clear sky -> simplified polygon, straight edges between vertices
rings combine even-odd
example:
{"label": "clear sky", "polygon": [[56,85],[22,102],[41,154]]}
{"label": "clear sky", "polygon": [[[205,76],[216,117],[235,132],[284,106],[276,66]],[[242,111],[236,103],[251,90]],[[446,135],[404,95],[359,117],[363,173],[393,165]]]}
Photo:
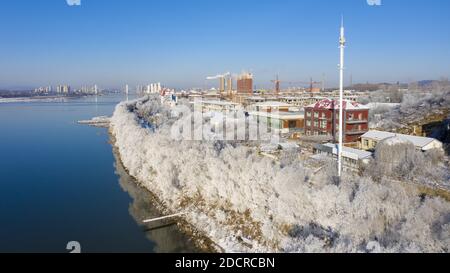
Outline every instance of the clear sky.
{"label": "clear sky", "polygon": [[81,0],[81,6],[68,6],[65,0],[5,0],[1,3],[0,30],[0,88],[7,88],[66,83],[73,85],[96,83],[103,87],[117,87],[128,83],[132,85],[159,81],[170,87],[202,87],[205,83],[205,77],[229,71],[235,74],[247,69],[255,74],[256,86],[268,88],[277,73],[285,81],[306,81],[311,77],[321,81],[322,73],[326,74],[328,86],[338,84],[338,34],[341,14],[344,14],[348,45],[346,51],[346,80],[352,73],[354,82],[391,82],[450,77],[450,0],[382,0],[382,6],[369,6],[366,0],[225,0]]}

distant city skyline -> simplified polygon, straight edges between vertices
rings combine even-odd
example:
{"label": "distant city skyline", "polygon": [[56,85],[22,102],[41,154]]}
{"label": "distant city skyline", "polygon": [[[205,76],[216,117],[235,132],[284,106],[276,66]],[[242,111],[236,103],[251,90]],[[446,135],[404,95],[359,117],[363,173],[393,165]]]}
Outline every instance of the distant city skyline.
{"label": "distant city skyline", "polygon": [[346,83],[369,82],[406,82],[450,76],[450,38],[447,34],[450,22],[448,1],[427,1],[411,0],[383,1],[381,6],[370,6],[366,0],[336,1],[296,1],[292,0],[280,1],[228,1],[224,3],[198,0],[144,1],[83,1],[81,6],[69,6],[66,1],[42,1],[19,0],[2,3],[3,15],[0,19],[0,58],[1,62],[0,89],[15,89],[64,84],[75,86],[98,84],[101,88],[124,88],[127,83],[132,90],[136,85],[157,82],[176,88],[217,86],[216,81],[205,81],[206,77],[229,71],[236,75],[246,70],[254,75],[254,85],[260,88],[271,88],[277,73],[282,81],[321,81],[324,73],[327,87],[337,87],[339,63],[338,37],[341,14],[344,14],[347,33]]}

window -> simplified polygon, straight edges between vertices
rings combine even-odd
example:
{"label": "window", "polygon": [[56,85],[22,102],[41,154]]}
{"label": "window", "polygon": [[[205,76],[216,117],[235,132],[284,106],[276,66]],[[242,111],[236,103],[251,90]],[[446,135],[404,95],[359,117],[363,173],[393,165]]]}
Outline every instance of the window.
{"label": "window", "polygon": [[365,138],[363,142],[365,147],[368,147],[369,145],[369,141],[366,139]]}
{"label": "window", "polygon": [[315,128],[319,127],[319,122],[318,121],[314,121],[314,127],[317,127]]}
{"label": "window", "polygon": [[322,120],[320,126],[321,128],[326,129],[327,127],[327,121],[326,120]]}
{"label": "window", "polygon": [[308,120],[307,119],[306,124],[309,128],[311,126],[311,122],[312,121]]}
{"label": "window", "polygon": [[309,111],[307,111],[306,114],[307,117],[311,117],[311,112]]}
{"label": "window", "polygon": [[324,113],[322,113],[322,118],[326,118],[326,114]]}
{"label": "window", "polygon": [[295,128],[297,128],[297,122],[295,120],[291,120],[290,122],[289,120],[289,125],[288,125],[290,129]]}
{"label": "window", "polygon": [[314,112],[314,117],[317,118],[319,117],[319,113],[318,112]]}

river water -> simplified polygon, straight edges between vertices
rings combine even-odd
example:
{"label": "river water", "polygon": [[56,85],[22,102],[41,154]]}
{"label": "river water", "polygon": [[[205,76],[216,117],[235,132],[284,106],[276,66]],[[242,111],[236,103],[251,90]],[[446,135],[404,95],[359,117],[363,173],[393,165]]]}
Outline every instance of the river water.
{"label": "river water", "polygon": [[78,241],[82,252],[130,252],[135,253],[164,252],[197,252],[193,242],[178,230],[177,226],[166,222],[147,225],[140,224],[143,219],[160,216],[149,193],[138,186],[133,179],[126,173],[110,143],[110,137],[106,128],[96,128],[77,124],[76,121],[103,115],[111,115],[116,104],[124,99],[121,95],[68,99],[50,102],[28,102],[0,103],[0,252],[57,252],[68,253],[66,247],[69,241]]}

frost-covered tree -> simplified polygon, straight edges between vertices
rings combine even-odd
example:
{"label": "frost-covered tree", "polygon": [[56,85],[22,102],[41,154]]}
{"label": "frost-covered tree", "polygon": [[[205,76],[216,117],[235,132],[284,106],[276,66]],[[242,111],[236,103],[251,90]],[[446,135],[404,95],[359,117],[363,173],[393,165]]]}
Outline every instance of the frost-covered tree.
{"label": "frost-covered tree", "polygon": [[410,142],[399,137],[392,137],[382,141],[377,145],[375,155],[376,168],[376,172],[380,177],[384,176],[399,177],[408,177],[413,168],[415,168],[416,158],[417,156],[415,146]]}
{"label": "frost-covered tree", "polygon": [[409,182],[409,181],[421,183],[425,185],[433,185],[450,186],[449,182],[450,172],[443,159],[444,155],[442,151],[438,150],[432,150],[425,152],[416,149],[412,143],[400,137],[393,137],[382,141],[377,145],[373,163],[364,169],[364,173],[371,175],[375,180],[379,180],[384,177],[390,177],[397,180]]}
{"label": "frost-covered tree", "polygon": [[385,176],[375,181],[369,176],[360,176],[349,172],[339,181],[334,180],[336,169],[335,162],[317,172],[306,167],[298,157],[286,153],[281,162],[258,154],[258,149],[246,142],[232,143],[221,140],[201,141],[190,141],[179,138],[172,138],[170,126],[166,126],[166,122],[177,122],[179,118],[169,115],[167,120],[154,130],[141,126],[141,119],[149,120],[167,111],[154,101],[144,100],[118,104],[111,120],[111,131],[114,135],[121,160],[129,173],[159,198],[169,211],[186,211],[185,219],[194,226],[196,231],[207,236],[227,251],[259,252],[264,251],[307,252],[448,252],[450,245],[450,203],[435,197],[421,197],[418,191],[401,183],[392,182],[397,174],[405,175],[409,169],[412,175],[429,178],[436,169],[418,168],[429,155],[431,161],[437,155],[423,154],[408,143],[382,143],[373,168],[379,168]]}

